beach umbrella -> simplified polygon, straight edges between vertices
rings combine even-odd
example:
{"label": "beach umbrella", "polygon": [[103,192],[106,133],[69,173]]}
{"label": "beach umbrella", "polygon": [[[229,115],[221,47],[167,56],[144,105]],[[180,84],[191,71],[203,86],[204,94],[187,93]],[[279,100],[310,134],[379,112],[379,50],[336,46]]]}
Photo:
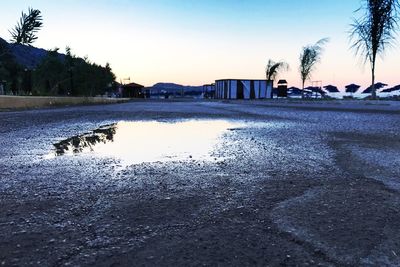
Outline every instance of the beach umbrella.
{"label": "beach umbrella", "polygon": [[316,87],[310,86],[306,87],[303,89],[307,91],[314,92],[316,89]]}
{"label": "beach umbrella", "polygon": [[339,92],[338,88],[335,86],[331,85],[327,85],[327,86],[322,87],[329,92],[331,93],[335,93]]}
{"label": "beach umbrella", "polygon": [[[379,82],[375,84],[375,89],[378,90],[383,88],[389,85]],[[372,86],[369,87],[362,92],[362,94],[368,94],[372,93]]]}
{"label": "beach umbrella", "polygon": [[312,89],[314,87],[310,86],[307,86],[309,87],[305,87],[303,91],[306,93],[312,93],[313,92]]}
{"label": "beach umbrella", "polygon": [[399,85],[392,87],[392,92],[397,91],[398,91],[399,94],[400,92],[400,85]]}
{"label": "beach umbrella", "polygon": [[319,87],[315,87],[313,90],[313,92],[320,93],[318,94],[324,95],[327,93],[324,91]]}
{"label": "beach umbrella", "polygon": [[362,86],[354,84],[350,84],[350,85],[345,86],[346,90],[346,93],[354,93],[358,91],[358,89]]}
{"label": "beach umbrella", "polygon": [[391,88],[386,89],[381,91],[383,93],[389,93],[395,91],[400,90],[400,85],[396,85],[398,86],[395,86]]}
{"label": "beach umbrella", "polygon": [[295,95],[300,95],[302,94],[302,90],[299,88],[295,87],[291,87],[289,88],[288,89],[288,93]]}
{"label": "beach umbrella", "polygon": [[325,92],[319,87],[309,86],[310,87],[306,87],[305,90],[308,91],[321,94],[321,95],[325,95],[327,93]]}

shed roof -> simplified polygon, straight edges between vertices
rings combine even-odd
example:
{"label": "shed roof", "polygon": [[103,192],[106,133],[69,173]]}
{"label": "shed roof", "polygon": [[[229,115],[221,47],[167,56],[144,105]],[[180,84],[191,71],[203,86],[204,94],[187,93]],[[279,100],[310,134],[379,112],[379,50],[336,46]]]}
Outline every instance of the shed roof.
{"label": "shed roof", "polygon": [[288,82],[286,80],[282,79],[283,80],[279,80],[278,83],[279,84],[287,84]]}

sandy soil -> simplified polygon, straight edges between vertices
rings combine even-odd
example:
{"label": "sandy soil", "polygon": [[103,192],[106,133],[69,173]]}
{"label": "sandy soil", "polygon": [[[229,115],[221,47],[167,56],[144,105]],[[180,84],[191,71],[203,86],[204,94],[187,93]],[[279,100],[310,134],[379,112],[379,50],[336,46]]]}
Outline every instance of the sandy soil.
{"label": "sandy soil", "polygon": [[[400,167],[400,109],[397,104],[353,103],[329,102],[288,104],[284,102],[208,102],[141,101],[116,105],[79,107],[0,113],[0,266],[192,266],[205,265],[216,266],[400,266]],[[175,162],[144,163],[123,168],[117,159],[83,156],[63,156],[51,159],[44,158],[53,148],[53,144],[67,138],[122,120],[146,120],[209,119],[246,120],[248,127],[227,132],[214,153],[225,160],[215,162],[190,160]]]}

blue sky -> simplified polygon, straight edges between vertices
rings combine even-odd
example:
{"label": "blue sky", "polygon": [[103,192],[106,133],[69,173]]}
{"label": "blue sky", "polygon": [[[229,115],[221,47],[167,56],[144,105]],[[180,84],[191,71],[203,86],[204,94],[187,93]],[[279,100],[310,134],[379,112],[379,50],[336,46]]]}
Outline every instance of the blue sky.
{"label": "blue sky", "polygon": [[[145,1],[113,0],[88,1],[66,0],[53,1],[41,0],[22,1],[15,0],[2,3],[0,37],[9,39],[8,29],[12,27],[19,17],[22,10],[26,10],[30,6],[41,10],[44,18],[44,26],[35,45],[48,49],[55,47],[65,48],[68,44],[78,56],[87,56],[93,61],[103,64],[110,62],[118,78],[129,77],[136,82],[146,85],[151,85],[157,82],[173,82],[196,85],[212,82],[216,79],[227,78],[264,78],[264,67],[269,57],[275,60],[286,60],[291,66],[291,70],[283,75],[291,85],[299,86],[298,59],[302,47],[325,37],[331,38],[321,62],[313,76],[313,80],[321,80],[325,84],[332,83],[341,87],[348,83],[355,82],[365,86],[370,82],[369,66],[362,67],[360,61],[349,48],[348,31],[355,11],[360,5],[360,0],[283,0],[279,1],[241,0],[149,0]],[[377,78],[390,84],[399,84],[397,68],[400,64],[400,54],[398,48],[387,50],[384,61],[378,61]]]}

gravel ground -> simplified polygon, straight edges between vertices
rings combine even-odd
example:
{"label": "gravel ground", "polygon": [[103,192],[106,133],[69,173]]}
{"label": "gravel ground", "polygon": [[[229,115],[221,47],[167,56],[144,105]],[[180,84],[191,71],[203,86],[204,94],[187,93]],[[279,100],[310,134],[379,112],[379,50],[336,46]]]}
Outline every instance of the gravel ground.
{"label": "gravel ground", "polygon": [[[196,266],[200,265],[243,266],[400,266],[400,130],[400,106],[392,103],[358,102],[298,102],[294,104],[284,102],[186,101],[138,101],[116,105],[76,107],[0,113],[0,265],[9,266]],[[143,163],[125,167],[116,159],[85,155],[44,158],[57,142],[115,122],[145,120],[172,121],[179,119],[219,119],[246,122],[246,127],[227,131],[213,153],[224,160],[217,161],[183,160],[176,162]]]}

